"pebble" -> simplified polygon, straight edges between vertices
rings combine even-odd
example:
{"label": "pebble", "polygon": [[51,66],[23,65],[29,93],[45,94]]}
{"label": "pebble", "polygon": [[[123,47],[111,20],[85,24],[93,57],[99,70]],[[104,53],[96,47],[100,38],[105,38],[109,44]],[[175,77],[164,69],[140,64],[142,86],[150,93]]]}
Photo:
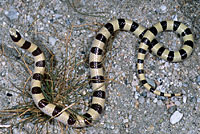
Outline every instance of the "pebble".
{"label": "pebble", "polygon": [[64,15],[59,14],[55,14],[54,17],[56,19],[60,18]]}
{"label": "pebble", "polygon": [[183,96],[183,103],[186,103],[187,101],[187,97],[185,96]]}
{"label": "pebble", "polygon": [[71,23],[70,19],[66,19],[65,21],[67,25],[70,25]]}
{"label": "pebble", "polygon": [[83,23],[85,20],[82,18],[79,19],[80,23]]}
{"label": "pebble", "polygon": [[[129,124],[127,123],[125,123],[125,127],[127,128],[129,128]],[[128,129],[126,130],[128,133]]]}
{"label": "pebble", "polygon": [[177,14],[173,15],[172,14],[172,19],[176,21],[179,20],[176,18],[178,18]]}
{"label": "pebble", "polygon": [[55,45],[56,41],[56,39],[55,38],[50,36],[49,39],[49,43],[53,45]]}
{"label": "pebble", "polygon": [[152,132],[153,130],[154,132],[154,128],[155,129],[153,125],[150,125],[147,129],[147,130]]}
{"label": "pebble", "polygon": [[175,113],[173,112],[177,110],[177,106],[172,106],[170,107],[169,107],[168,111],[170,114]]}
{"label": "pebble", "polygon": [[178,122],[182,119],[183,115],[183,114],[178,111],[175,111],[170,118],[170,123],[173,124],[177,123]]}
{"label": "pebble", "polygon": [[165,13],[167,11],[167,7],[165,5],[161,5],[160,7],[161,11],[161,13]]}
{"label": "pebble", "polygon": [[199,103],[200,102],[200,98],[197,98],[197,102]]}
{"label": "pebble", "polygon": [[157,105],[161,106],[163,103],[161,100],[158,100],[157,103]]}
{"label": "pebble", "polygon": [[200,76],[197,76],[196,81],[199,86],[200,84]]}
{"label": "pebble", "polygon": [[29,14],[27,17],[27,21],[28,20],[30,24],[34,21],[33,16],[32,18]]}
{"label": "pebble", "polygon": [[156,97],[158,98],[158,100],[166,101],[167,99],[167,97],[161,96]]}
{"label": "pebble", "polygon": [[142,95],[145,99],[147,97],[147,93],[148,92],[144,91],[141,93],[141,97]]}
{"label": "pebble", "polygon": [[[3,61],[2,63],[1,61],[2,66],[5,66],[6,64],[7,63]],[[0,42],[1,44],[1,40]]]}
{"label": "pebble", "polygon": [[3,77],[7,76],[6,75],[6,70],[2,70],[4,71],[0,72],[0,76]]}
{"label": "pebble", "polygon": [[123,122],[123,123],[127,123],[128,121],[128,119],[124,119]]}
{"label": "pebble", "polygon": [[116,126],[112,125],[109,127],[113,130],[115,127]]}
{"label": "pebble", "polygon": [[179,101],[175,101],[175,105],[178,106],[182,105],[181,104]]}
{"label": "pebble", "polygon": [[196,97],[191,97],[190,100],[190,102],[195,103],[196,103],[197,100]]}
{"label": "pebble", "polygon": [[15,8],[11,6],[9,10],[10,11],[6,11],[4,12],[7,17],[11,20],[19,19],[18,18],[19,14]]}
{"label": "pebble", "polygon": [[139,99],[139,103],[142,104],[146,101],[145,100],[144,97],[140,97]]}
{"label": "pebble", "polygon": [[132,119],[132,115],[129,115],[128,118],[130,121]]}
{"label": "pebble", "polygon": [[183,87],[186,87],[186,89],[189,85],[187,83],[183,83]]}
{"label": "pebble", "polygon": [[131,84],[133,85],[131,86],[137,86],[139,82],[137,81],[139,80],[133,80]]}
{"label": "pebble", "polygon": [[152,101],[155,103],[157,103],[158,99],[156,98]]}
{"label": "pebble", "polygon": [[138,92],[135,92],[135,99],[138,99],[140,95]]}
{"label": "pebble", "polygon": [[13,95],[10,93],[5,94],[10,97]]}

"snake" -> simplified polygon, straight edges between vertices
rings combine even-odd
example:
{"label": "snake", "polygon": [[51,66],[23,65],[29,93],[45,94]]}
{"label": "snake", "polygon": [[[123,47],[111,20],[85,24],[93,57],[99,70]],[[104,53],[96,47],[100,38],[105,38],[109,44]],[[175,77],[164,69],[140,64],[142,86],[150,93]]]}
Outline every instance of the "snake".
{"label": "snake", "polygon": [[[62,107],[49,102],[45,98],[41,90],[42,78],[44,74],[45,70],[45,58],[44,54],[40,48],[35,44],[24,39],[16,29],[10,27],[10,34],[11,38],[15,43],[19,47],[26,50],[32,54],[34,58],[34,70],[32,75],[31,88],[31,94],[34,102],[37,107],[44,113],[50,116],[64,124],[70,126],[80,128],[87,126],[91,126],[94,122],[98,120],[103,112],[105,103],[106,95],[106,85],[105,87],[106,80],[104,76],[103,57],[105,50],[106,44],[109,38],[118,30],[131,32],[132,33],[141,40],[138,50],[137,63],[137,73],[140,81],[143,86],[148,90],[153,93],[157,95],[169,97],[177,96],[181,96],[181,93],[164,93],[157,90],[147,82],[145,75],[144,66],[144,60],[148,49],[153,53],[161,58],[171,62],[177,62],[187,58],[192,53],[194,42],[192,33],[190,29],[182,23],[177,21],[163,21],[158,23],[154,25],[150,28],[145,28],[144,26],[140,25],[134,21],[128,19],[119,18],[110,21],[103,26],[97,33],[91,47],[89,57],[89,63],[91,79],[91,83],[93,91],[91,96],[92,100],[86,113],[81,115],[70,112]],[[173,31],[177,33],[182,36],[183,40],[183,44],[181,48],[177,51],[171,51],[166,48],[155,39],[156,35],[163,31]]]}

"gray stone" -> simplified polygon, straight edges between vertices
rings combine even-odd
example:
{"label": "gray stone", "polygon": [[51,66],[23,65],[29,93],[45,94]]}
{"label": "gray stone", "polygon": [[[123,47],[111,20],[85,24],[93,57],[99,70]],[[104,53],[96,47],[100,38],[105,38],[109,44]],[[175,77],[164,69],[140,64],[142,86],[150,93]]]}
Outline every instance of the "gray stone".
{"label": "gray stone", "polygon": [[182,119],[183,115],[183,114],[178,111],[175,111],[170,118],[170,123],[173,124],[177,123],[178,122]]}

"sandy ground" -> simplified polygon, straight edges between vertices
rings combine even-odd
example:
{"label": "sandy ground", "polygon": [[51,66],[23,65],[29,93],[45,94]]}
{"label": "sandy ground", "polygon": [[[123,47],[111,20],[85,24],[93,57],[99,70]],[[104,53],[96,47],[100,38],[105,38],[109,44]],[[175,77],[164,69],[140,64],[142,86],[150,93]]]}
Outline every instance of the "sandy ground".
{"label": "sandy ground", "polygon": [[[192,56],[180,63],[169,63],[150,54],[147,55],[145,65],[148,81],[152,84],[156,84],[159,90],[169,92],[180,92],[184,93],[184,97],[174,97],[170,99],[153,95],[147,91],[139,83],[136,72],[136,59],[139,39],[130,33],[122,31],[117,33],[111,43],[106,54],[105,68],[109,79],[116,79],[110,82],[107,88],[107,97],[105,110],[100,120],[91,127],[85,128],[78,130],[70,128],[61,131],[57,123],[50,124],[48,131],[45,129],[38,133],[58,134],[62,133],[71,134],[79,133],[84,134],[160,134],[196,134],[200,133],[200,60],[200,46],[200,25],[200,0],[189,1],[185,0],[178,0],[174,1],[170,0],[140,0],[63,0],[54,0],[50,1],[46,0],[42,1],[36,0],[1,0],[0,3],[0,43],[1,47],[0,66],[0,109],[10,108],[23,99],[16,96],[18,96],[14,91],[18,90],[10,83],[13,82],[17,87],[22,88],[25,80],[29,77],[28,73],[21,67],[19,55],[14,48],[14,44],[10,38],[8,31],[10,27],[14,27],[28,40],[32,41],[37,44],[42,48],[47,48],[55,54],[58,64],[62,61],[61,56],[66,56],[64,46],[66,42],[65,37],[72,30],[70,41],[69,53],[73,53],[76,49],[76,56],[78,60],[88,56],[92,41],[95,36],[97,31],[101,26],[94,23],[103,24],[112,19],[119,18],[125,18],[133,20],[146,27],[148,27],[160,21],[167,20],[178,20],[191,28],[195,38],[195,48]],[[169,32],[160,33],[157,39],[172,50],[178,50],[182,42],[175,33]],[[1,126],[0,133],[26,134],[35,133],[32,123],[27,123],[24,128],[18,127],[6,128]],[[169,121],[174,119],[172,115],[176,113],[182,115],[177,123],[173,124]],[[84,66],[79,70],[79,74],[89,75],[89,69]],[[7,122],[3,124],[0,117],[1,125],[8,125],[13,122]],[[49,54],[45,52],[47,59]],[[76,26],[71,30],[72,25]],[[27,58],[27,62],[32,62]],[[91,91],[90,88],[85,91]],[[18,122],[17,118],[14,122]],[[30,66],[31,70],[34,67]],[[4,52],[6,56],[1,53]]]}

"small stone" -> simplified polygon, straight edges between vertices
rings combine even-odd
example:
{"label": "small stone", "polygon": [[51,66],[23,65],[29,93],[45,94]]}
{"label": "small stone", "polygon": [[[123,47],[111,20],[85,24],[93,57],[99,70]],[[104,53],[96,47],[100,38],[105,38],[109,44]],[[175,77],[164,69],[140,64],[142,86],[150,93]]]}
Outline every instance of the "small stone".
{"label": "small stone", "polygon": [[163,103],[161,100],[158,100],[157,103],[157,105],[161,106]]}
{"label": "small stone", "polygon": [[147,93],[148,92],[144,91],[141,93],[141,97],[142,95],[145,99],[147,97]]}
{"label": "small stone", "polygon": [[53,18],[49,20],[51,24],[52,22],[53,24],[54,19]]}
{"label": "small stone", "polygon": [[164,13],[167,11],[167,7],[165,5],[161,5],[160,8],[161,12]]}
{"label": "small stone", "polygon": [[140,97],[139,99],[139,103],[142,104],[143,104],[145,100],[144,97]]}
{"label": "small stone", "polygon": [[138,92],[135,92],[135,99],[138,99],[140,95]]}
{"label": "small stone", "polygon": [[109,127],[113,130],[115,127],[116,126],[112,125]]}
{"label": "small stone", "polygon": [[53,45],[55,45],[56,41],[56,39],[55,38],[50,36],[49,39],[49,43]]}
{"label": "small stone", "polygon": [[166,101],[168,98],[163,96],[158,96],[158,98],[157,96],[158,100]]}
{"label": "small stone", "polygon": [[197,102],[199,103],[200,102],[200,98],[197,98]]}
{"label": "small stone", "polygon": [[156,98],[152,101],[155,103],[157,103],[158,99]]}
{"label": "small stone", "polygon": [[151,103],[150,98],[147,98],[146,103],[149,104]]}
{"label": "small stone", "polygon": [[181,104],[179,101],[175,101],[175,105],[178,106],[182,105]]}
{"label": "small stone", "polygon": [[173,15],[172,14],[172,19],[176,21],[179,20],[176,18],[178,18],[177,14]]}
{"label": "small stone", "polygon": [[128,85],[128,80],[126,78],[124,81],[125,85]]}
{"label": "small stone", "polygon": [[4,71],[0,72],[0,76],[3,77],[7,76],[6,75],[6,70],[2,70]]}
{"label": "small stone", "polygon": [[11,96],[13,95],[10,93],[5,94],[10,97]]}
{"label": "small stone", "polygon": [[199,86],[200,84],[200,76],[197,76],[196,81]]}
{"label": "small stone", "polygon": [[28,14],[27,19],[31,25],[32,22],[33,24],[34,19],[29,15]]}
{"label": "small stone", "polygon": [[132,115],[129,115],[128,119],[131,120],[132,119]]}
{"label": "small stone", "polygon": [[135,106],[135,108],[138,109],[139,107],[139,103],[136,99]]}
{"label": "small stone", "polygon": [[133,85],[131,86],[137,86],[139,82],[137,81],[139,80],[133,80],[131,84]]}
{"label": "small stone", "polygon": [[124,119],[123,122],[124,123],[128,123],[128,119]]}
{"label": "small stone", "polygon": [[190,102],[195,103],[196,103],[197,99],[196,101],[196,97],[191,97],[190,100]]}
{"label": "small stone", "polygon": [[85,20],[83,18],[79,18],[80,23],[83,23]]}
{"label": "small stone", "polygon": [[114,132],[116,134],[120,133],[119,132],[119,129],[115,129]]}
{"label": "small stone", "polygon": [[54,17],[56,19],[63,17],[63,15],[61,14],[55,14]]}
{"label": "small stone", "polygon": [[82,94],[83,96],[87,94],[85,90],[83,90]]}
{"label": "small stone", "polygon": [[173,124],[177,123],[178,122],[182,119],[183,115],[183,114],[178,111],[175,111],[170,118],[170,123]]}
{"label": "small stone", "polygon": [[129,128],[129,124],[127,123],[125,123],[125,127],[128,128]]}
{"label": "small stone", "polygon": [[177,106],[176,105],[174,106],[169,107],[168,112],[171,114],[175,111],[177,110]]}
{"label": "small stone", "polygon": [[66,19],[65,21],[67,25],[70,25],[71,23],[70,19]]}
{"label": "small stone", "polygon": [[137,91],[136,90],[136,87],[134,85],[132,88],[133,92]]}
{"label": "small stone", "polygon": [[183,83],[183,87],[186,87],[186,89],[189,85],[187,83]]}
{"label": "small stone", "polygon": [[[3,61],[2,63],[1,61],[2,66],[5,66],[6,64],[7,63]],[[1,44],[1,40],[0,42]]]}
{"label": "small stone", "polygon": [[9,10],[10,11],[6,11],[4,12],[7,17],[11,20],[19,19],[18,18],[19,14],[15,8],[11,6]]}
{"label": "small stone", "polygon": [[146,129],[149,131],[154,131],[154,127],[155,126],[151,125]]}
{"label": "small stone", "polygon": [[85,71],[84,69],[79,69],[81,70],[78,70],[77,74],[82,75],[86,72]]}
{"label": "small stone", "polygon": [[187,97],[185,96],[183,96],[183,103],[186,103],[187,99]]}

